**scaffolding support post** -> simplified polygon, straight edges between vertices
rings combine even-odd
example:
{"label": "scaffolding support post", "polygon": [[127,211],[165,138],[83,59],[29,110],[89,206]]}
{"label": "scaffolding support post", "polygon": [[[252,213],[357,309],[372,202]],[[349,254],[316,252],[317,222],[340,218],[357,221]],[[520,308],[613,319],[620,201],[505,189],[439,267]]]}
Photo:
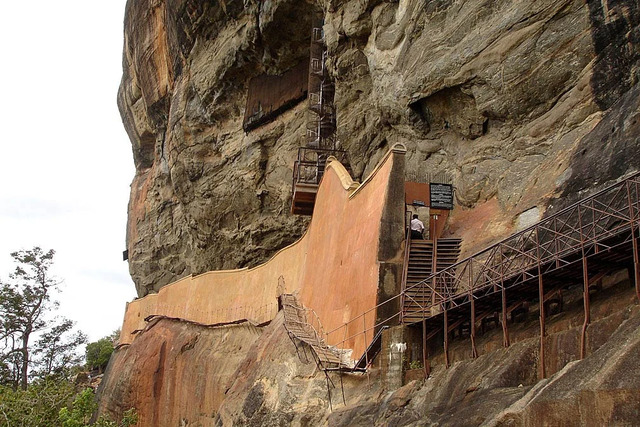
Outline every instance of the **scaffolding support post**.
{"label": "scaffolding support post", "polygon": [[471,289],[470,293],[471,305],[470,331],[470,335],[472,351],[472,358],[477,358],[478,356],[475,339],[475,320],[476,316],[475,309],[475,303],[473,293]]}
{"label": "scaffolding support post", "polygon": [[584,359],[586,352],[586,334],[587,328],[590,322],[590,303],[589,288],[588,265],[585,250],[585,238],[583,232],[582,211],[579,205],[577,206],[578,211],[579,229],[582,260],[583,291],[584,320],[581,333],[580,350],[580,359]]}
{"label": "scaffolding support post", "polygon": [[545,317],[544,290],[543,278],[542,275],[540,257],[539,227],[535,227],[536,242],[538,279],[539,303],[540,336],[540,376],[542,379],[546,378],[545,355],[545,334],[546,336]]}
{"label": "scaffolding support post", "polygon": [[505,348],[510,346],[510,342],[507,321],[507,308],[506,291],[504,283],[504,257],[502,252],[504,248],[500,244],[500,278],[501,292],[502,314],[503,345]]}
{"label": "scaffolding support post", "polygon": [[428,346],[427,348],[428,340],[426,326],[426,318],[423,316],[422,325],[423,344],[422,348],[423,358],[423,363],[424,375],[425,379],[429,378],[430,374],[430,368],[428,354]]}
{"label": "scaffolding support post", "polygon": [[[627,180],[626,188],[627,186],[627,193],[629,208],[629,212],[633,257],[633,272],[636,295],[639,304],[640,302],[640,263],[638,243],[639,235],[637,238],[636,234],[640,234],[640,227],[636,223],[639,218],[635,218],[635,213],[633,207],[633,203],[631,193],[631,182]],[[634,182],[637,197],[640,191],[638,188],[638,183]],[[640,212],[640,206],[638,206],[639,210]],[[639,233],[635,232],[639,230]]]}
{"label": "scaffolding support post", "polygon": [[444,303],[443,301],[444,317],[444,349],[445,363],[445,367],[448,368],[449,366],[448,339],[449,330],[448,319],[448,313],[446,301]]}

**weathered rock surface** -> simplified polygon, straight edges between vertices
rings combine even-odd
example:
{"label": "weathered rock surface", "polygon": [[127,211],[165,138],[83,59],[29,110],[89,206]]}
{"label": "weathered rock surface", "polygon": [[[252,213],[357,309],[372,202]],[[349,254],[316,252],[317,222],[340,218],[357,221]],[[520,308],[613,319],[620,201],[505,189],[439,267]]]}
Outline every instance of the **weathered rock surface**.
{"label": "weathered rock surface", "polygon": [[224,398],[227,390],[234,381],[234,373],[245,358],[250,348],[262,332],[249,324],[236,325],[223,328],[208,328],[192,324],[166,319],[157,319],[135,340],[133,345],[120,348],[114,352],[99,390],[100,412],[114,414],[118,419],[128,408],[136,408],[141,426],[211,425],[217,410]]}
{"label": "weathered rock surface", "polygon": [[[117,101],[132,144],[136,173],[131,188],[127,237],[130,270],[140,297],[190,273],[257,264],[302,234],[308,220],[289,215],[292,167],[297,148],[304,142],[305,104],[299,104],[270,123],[245,134],[242,123],[249,79],[262,73],[281,74],[308,57],[311,14],[323,10],[330,71],[335,79],[339,140],[348,152],[356,179],[367,175],[394,142],[407,146],[407,178],[423,180],[428,173],[449,172],[455,181],[457,206],[449,220],[447,234],[464,238],[464,252],[470,252],[531,223],[640,166],[640,6],[633,0],[541,0],[533,2],[498,0],[328,0],[323,3],[297,0],[128,0],[125,18],[124,73]],[[135,406],[143,425],[551,425],[636,425],[640,411],[640,375],[636,361],[640,346],[640,312],[624,291],[610,302],[595,301],[588,333],[588,358],[576,361],[582,319],[579,305],[549,321],[546,368],[551,377],[538,382],[539,346],[537,318],[513,331],[513,346],[502,350],[499,333],[478,338],[480,357],[471,361],[467,342],[452,343],[450,369],[444,369],[441,355],[434,354],[432,378],[385,391],[382,366],[368,376],[324,374],[317,371],[308,348],[289,339],[279,317],[264,329],[245,325],[216,329],[160,319],[129,346],[117,351],[101,386],[101,411],[117,415]]]}
{"label": "weathered rock surface", "polygon": [[241,126],[248,79],[261,73],[279,74],[308,56],[308,39],[312,6],[303,2],[258,2],[147,1],[130,0],[126,6],[124,72],[118,98],[123,121],[132,142],[137,173],[132,183],[127,238],[131,273],[141,296],[190,273],[242,266],[263,260],[301,235],[306,220],[287,214],[290,200],[291,166],[302,136],[304,109],[300,107],[286,114],[280,121],[245,136]]}
{"label": "weathered rock surface", "polygon": [[[339,139],[349,154],[357,178],[367,174],[390,145],[399,141],[408,147],[408,177],[423,179],[425,174],[446,171],[453,174],[459,208],[451,220],[451,232],[465,237],[466,252],[514,230],[520,213],[536,208],[542,216],[551,200],[561,195],[565,197],[638,167],[637,154],[638,76],[640,10],[636,1],[587,0],[544,0],[533,2],[499,0],[433,1],[330,0],[323,5],[310,1],[283,0],[206,2],[198,0],[128,0],[125,19],[124,73],[117,101],[131,142],[137,171],[132,184],[127,242],[131,272],[140,296],[153,291],[186,274],[256,264],[301,235],[307,220],[289,215],[291,171],[296,148],[303,144],[304,104],[245,136],[241,128],[248,80],[261,73],[280,74],[307,57],[311,14],[325,7],[325,29],[331,72],[335,78]],[[608,125],[597,129],[605,111],[616,110]]]}
{"label": "weathered rock surface", "polygon": [[101,410],[117,418],[128,407],[135,407],[140,417],[140,426],[287,425],[375,426],[399,425],[512,426],[543,425],[636,425],[640,407],[640,373],[636,358],[640,348],[640,309],[635,303],[633,290],[625,283],[593,298],[592,323],[588,328],[587,357],[579,361],[579,337],[582,325],[582,308],[579,299],[569,303],[565,311],[548,319],[545,343],[547,379],[539,380],[539,322],[533,315],[527,322],[510,326],[513,345],[502,349],[502,336],[499,327],[478,337],[479,358],[471,359],[468,338],[453,340],[451,348],[452,367],[445,369],[441,351],[432,355],[433,372],[427,381],[413,381],[398,389],[385,389],[385,370],[380,357],[370,375],[329,373],[328,377],[318,370],[308,346],[290,339],[284,327],[281,313],[269,326],[258,329],[245,325],[222,328],[208,328],[163,319],[141,334],[131,345],[116,352],[100,389]]}

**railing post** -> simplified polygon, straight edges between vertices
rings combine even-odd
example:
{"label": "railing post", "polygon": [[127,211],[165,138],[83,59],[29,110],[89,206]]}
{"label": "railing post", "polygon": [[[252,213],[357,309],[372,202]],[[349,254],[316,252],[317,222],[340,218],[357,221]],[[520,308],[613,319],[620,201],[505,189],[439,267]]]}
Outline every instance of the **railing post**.
{"label": "railing post", "polygon": [[[435,303],[435,297],[437,290],[436,286],[437,282],[436,277],[437,253],[437,239],[432,239],[433,243],[432,259],[432,263],[431,274],[433,275],[432,280],[432,304]],[[442,296],[446,299],[446,294]],[[445,285],[446,287],[446,282]]]}
{"label": "railing post", "polygon": [[[406,289],[406,284],[408,276],[408,269],[410,253],[411,239],[411,230],[409,225],[406,229],[405,250],[405,254],[401,287],[400,308],[400,317],[399,319],[400,323],[403,323],[404,313],[405,293]],[[405,223],[406,221],[406,214],[405,216]]]}
{"label": "railing post", "polygon": [[341,349],[339,361],[339,368],[343,367],[342,366],[342,357],[344,354],[344,350],[346,342],[347,334],[347,323],[344,323],[344,331],[343,340],[341,344],[342,348]]}
{"label": "railing post", "polygon": [[545,318],[544,290],[540,260],[539,228],[535,227],[536,243],[536,252],[538,276],[539,303],[540,335],[540,375],[542,379],[546,377],[545,357]]}
{"label": "railing post", "polygon": [[[470,336],[472,351],[472,358],[477,358],[477,352],[475,340],[475,302],[474,298],[473,293],[474,282],[472,280],[471,285],[469,290],[470,304],[470,311],[471,309],[470,318]],[[473,263],[471,260],[470,265],[470,274],[472,277],[472,267]]]}
{"label": "railing post", "polygon": [[[636,296],[639,303],[640,303],[640,264],[638,242],[638,237],[636,237],[636,229],[640,228],[636,226],[636,221],[631,194],[631,182],[627,180],[627,191],[629,207],[629,213],[633,254],[633,269],[635,286]],[[636,197],[638,197],[638,187],[636,184]]]}
{"label": "railing post", "polygon": [[366,334],[367,327],[366,326],[366,311],[363,315],[363,327],[364,345],[365,361],[366,363],[365,368],[366,370],[369,366],[368,352],[367,349],[368,348]]}
{"label": "railing post", "polygon": [[580,236],[580,242],[582,258],[583,288],[584,320],[581,333],[580,350],[580,359],[584,358],[586,354],[586,331],[590,321],[590,304],[589,287],[588,268],[588,264],[585,252],[585,241],[583,229],[581,205],[578,205],[579,232]]}
{"label": "railing post", "polygon": [[[430,370],[428,356],[427,342],[426,319],[426,297],[423,303],[422,327],[423,343],[423,365],[425,380],[430,376]],[[432,290],[431,302],[430,307],[432,307],[435,299],[435,286]],[[423,295],[426,295],[426,284],[423,284],[424,292],[423,290]]]}
{"label": "railing post", "polygon": [[594,199],[591,199],[591,213],[593,221],[592,227],[593,231],[594,252],[595,254],[599,253],[599,246],[598,248],[596,229],[597,223],[595,207],[594,203]]}
{"label": "railing post", "polygon": [[553,217],[554,229],[554,233],[553,237],[554,241],[554,250],[555,248],[554,255],[556,265],[556,269],[560,268],[559,254],[558,241],[557,220],[557,217]]}

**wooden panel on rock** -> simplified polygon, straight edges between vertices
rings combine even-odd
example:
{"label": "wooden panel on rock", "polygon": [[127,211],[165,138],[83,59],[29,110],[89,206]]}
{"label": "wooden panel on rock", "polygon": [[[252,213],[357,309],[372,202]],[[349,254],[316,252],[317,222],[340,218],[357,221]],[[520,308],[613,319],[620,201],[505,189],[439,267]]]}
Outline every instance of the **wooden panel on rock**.
{"label": "wooden panel on rock", "polygon": [[243,129],[248,132],[272,120],[280,114],[306,98],[308,85],[308,61],[304,61],[281,75],[269,75],[265,74],[252,78],[249,83],[248,92],[243,124]]}
{"label": "wooden panel on rock", "polygon": [[405,182],[405,203],[409,205],[416,203],[423,206],[430,206],[430,198],[429,183]]}

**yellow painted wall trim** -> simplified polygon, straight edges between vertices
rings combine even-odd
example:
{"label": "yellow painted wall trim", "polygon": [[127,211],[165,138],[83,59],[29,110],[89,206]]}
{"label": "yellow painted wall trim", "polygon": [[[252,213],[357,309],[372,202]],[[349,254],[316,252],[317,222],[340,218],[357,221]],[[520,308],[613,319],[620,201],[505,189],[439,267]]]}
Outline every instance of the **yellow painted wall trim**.
{"label": "yellow painted wall trim", "polygon": [[350,198],[355,197],[356,194],[360,192],[363,187],[370,181],[371,181],[387,161],[392,154],[396,154],[405,155],[407,150],[405,144],[397,143],[392,146],[378,162],[371,173],[367,177],[360,185],[360,186],[353,191],[349,196]]}
{"label": "yellow painted wall trim", "polygon": [[353,191],[361,185],[358,182],[354,181],[347,170],[342,163],[337,160],[334,156],[330,156],[327,160],[326,170],[332,169],[336,174],[340,181],[344,189],[350,192]]}

